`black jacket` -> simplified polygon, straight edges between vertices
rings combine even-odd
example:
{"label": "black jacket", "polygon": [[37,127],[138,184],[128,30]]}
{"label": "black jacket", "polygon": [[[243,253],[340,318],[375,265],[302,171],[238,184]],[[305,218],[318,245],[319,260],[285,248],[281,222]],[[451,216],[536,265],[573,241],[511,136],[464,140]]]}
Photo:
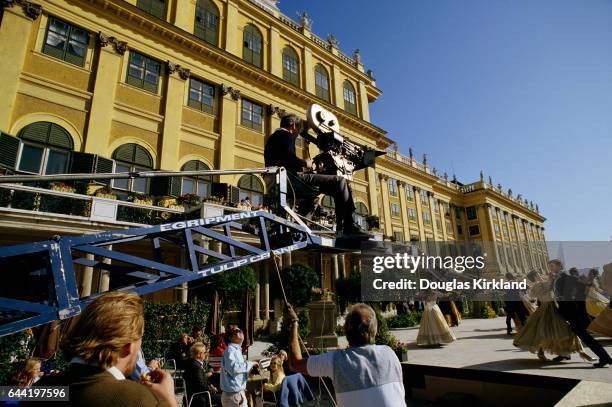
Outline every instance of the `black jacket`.
{"label": "black jacket", "polygon": [[183,376],[185,382],[188,399],[193,393],[205,391],[209,391],[209,383],[205,368],[199,361],[190,358],[186,361]]}
{"label": "black jacket", "polygon": [[265,166],[281,166],[286,168],[288,172],[294,173],[301,172],[306,164],[304,160],[297,157],[296,152],[295,143],[296,137],[291,134],[287,129],[279,128],[269,137],[264,150]]}

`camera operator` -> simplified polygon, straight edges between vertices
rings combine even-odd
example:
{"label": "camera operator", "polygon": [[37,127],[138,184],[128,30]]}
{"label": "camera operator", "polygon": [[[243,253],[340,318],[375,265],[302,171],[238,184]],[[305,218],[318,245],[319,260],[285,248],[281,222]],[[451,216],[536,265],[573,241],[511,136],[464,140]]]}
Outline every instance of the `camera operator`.
{"label": "camera operator", "polygon": [[355,209],[351,191],[348,181],[343,177],[335,175],[304,173],[303,168],[313,169],[313,162],[310,158],[303,160],[296,156],[295,141],[302,129],[302,121],[296,114],[286,114],[281,119],[280,126],[269,138],[265,146],[264,156],[266,167],[275,166],[285,167],[290,178],[298,178],[305,184],[318,187],[322,193],[330,195],[334,198],[337,230],[337,234],[370,237],[353,220],[352,215]]}

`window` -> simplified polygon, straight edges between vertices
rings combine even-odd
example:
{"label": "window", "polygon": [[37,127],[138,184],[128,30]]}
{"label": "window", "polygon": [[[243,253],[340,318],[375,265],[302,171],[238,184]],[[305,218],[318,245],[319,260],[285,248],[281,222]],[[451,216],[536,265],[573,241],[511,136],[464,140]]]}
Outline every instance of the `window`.
{"label": "window", "polygon": [[462,209],[458,207],[456,207],[455,210],[455,218],[460,221],[461,221],[462,216],[461,211],[462,213]]}
{"label": "window", "polygon": [[344,110],[352,114],[356,115],[357,113],[356,103],[355,90],[353,86],[349,81],[345,81],[343,86],[344,104]]}
{"label": "window", "polygon": [[[212,176],[208,175],[209,176],[203,176],[181,177],[181,195],[189,194],[195,194],[203,198],[210,197],[211,187],[213,181]],[[198,160],[192,160],[184,164],[181,169],[183,171],[202,171],[211,169],[206,164]]]}
{"label": "window", "polygon": [[130,51],[128,71],[126,82],[150,92],[157,93],[161,69],[161,65],[159,62],[142,55],[136,52]]}
{"label": "window", "polygon": [[240,193],[239,195],[241,200],[248,198],[250,201],[253,208],[257,208],[261,206],[263,201],[263,197],[264,189],[263,185],[259,178],[253,175],[245,175],[240,178],[238,185],[240,189]]}
{"label": "window", "polygon": [[480,234],[479,227],[478,225],[471,225],[473,226],[469,226],[469,235],[472,236],[476,236]]}
{"label": "window", "polygon": [[439,213],[439,202],[437,198],[434,198],[433,200],[433,204],[435,213]]}
{"label": "window", "polygon": [[242,105],[241,124],[246,127],[259,131],[262,131],[262,106],[245,99],[242,99]]}
{"label": "window", "polygon": [[249,24],[244,28],[243,41],[243,60],[251,64],[261,68],[263,67],[262,62],[263,62],[262,53],[262,42],[263,44],[262,36],[258,29],[254,26]]}
{"label": "window", "polygon": [[469,220],[473,220],[477,219],[477,215],[476,208],[473,206],[471,206],[466,208],[467,219]]}
{"label": "window", "polygon": [[283,79],[291,83],[296,86],[300,87],[299,78],[299,64],[298,57],[296,53],[293,49],[289,47],[285,47],[282,54],[283,74]]}
{"label": "window", "polygon": [[457,234],[459,235],[463,235],[463,232],[462,225],[457,225]]}
{"label": "window", "polygon": [[137,7],[148,13],[153,15],[161,19],[165,20],[165,0],[137,0]]}
{"label": "window", "polygon": [[327,209],[328,212],[334,212],[335,208],[335,201],[333,197],[329,195],[324,195],[321,200],[321,206],[326,209]]}
{"label": "window", "polygon": [[356,208],[355,213],[361,216],[365,216],[364,217],[369,215],[369,212],[367,207],[364,203],[360,202],[357,202],[356,204]]}
{"label": "window", "polygon": [[89,33],[86,31],[54,17],[50,17],[48,24],[44,46],[42,51],[44,53],[78,66],[83,67],[85,62],[86,52],[89,41]]}
{"label": "window", "polygon": [[397,187],[397,180],[396,180],[392,178],[388,178],[388,182],[389,192],[391,196],[397,196],[398,192]]}
{"label": "window", "polygon": [[452,222],[446,221],[446,228],[447,232],[449,235],[453,235],[454,234],[451,223]]}
{"label": "window", "polygon": [[412,201],[414,199],[414,195],[413,188],[411,185],[407,184],[405,185],[405,189],[406,195],[408,200]]}
{"label": "window", "polygon": [[421,201],[422,205],[427,206],[428,204],[428,196],[427,191],[423,190],[422,189],[420,193],[421,195]]}
{"label": "window", "polygon": [[414,221],[416,220],[415,209],[413,208],[409,208],[409,217],[410,221]]}
{"label": "window", "polygon": [[[114,152],[112,157],[116,160],[114,172],[135,172],[148,170],[153,168],[153,161],[151,156],[145,148],[139,145],[132,143],[119,146]],[[145,178],[137,178],[135,179],[114,179],[112,183],[113,188],[128,191],[145,194],[149,193],[149,179]]]}
{"label": "window", "polygon": [[403,242],[403,232],[399,231],[394,231],[393,233],[393,237],[395,242],[399,242],[399,243]]}
{"label": "window", "polygon": [[71,151],[73,148],[73,142],[72,138],[67,131],[60,126],[49,122],[37,122],[26,126],[18,133],[18,137],[22,140],[21,150],[19,156],[19,163],[17,167],[18,171],[46,175],[67,173],[69,164]]}
{"label": "window", "polygon": [[436,225],[436,229],[440,231],[441,229],[441,221],[438,219],[437,218],[435,222]]}
{"label": "window", "polygon": [[500,232],[499,226],[496,222],[494,225],[494,230],[496,234],[499,234]]}
{"label": "window", "polygon": [[355,215],[354,216],[355,220],[360,226],[365,228],[367,225],[366,218],[369,214],[368,208],[365,204],[361,202],[357,202],[356,205]]}
{"label": "window", "polygon": [[317,64],[315,68],[315,92],[316,96],[330,103],[329,81],[329,77],[325,68],[321,64]]}
{"label": "window", "polygon": [[391,206],[391,212],[392,216],[399,216],[400,214],[400,209],[398,204],[394,203],[392,203]]}
{"label": "window", "polygon": [[190,86],[188,104],[189,106],[211,114],[215,114],[215,87],[198,79],[192,77],[190,80]]}
{"label": "window", "polygon": [[431,222],[431,220],[429,212],[425,212],[423,213],[424,223],[426,224],[430,224]]}
{"label": "window", "polygon": [[196,6],[194,30],[194,34],[198,37],[211,44],[216,46],[218,45],[219,27],[219,10],[213,3],[211,0],[198,0]]}

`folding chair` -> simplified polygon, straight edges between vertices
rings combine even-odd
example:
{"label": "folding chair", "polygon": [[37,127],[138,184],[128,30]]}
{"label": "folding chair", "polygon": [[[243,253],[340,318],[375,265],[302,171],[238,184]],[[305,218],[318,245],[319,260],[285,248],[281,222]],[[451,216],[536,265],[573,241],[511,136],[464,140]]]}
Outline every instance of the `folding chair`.
{"label": "folding chair", "polygon": [[204,391],[202,392],[197,392],[192,394],[190,398],[186,407],[191,407],[192,404],[194,400],[194,397],[200,395],[204,394],[207,396],[208,400],[209,406],[213,406],[211,394],[209,391]]}

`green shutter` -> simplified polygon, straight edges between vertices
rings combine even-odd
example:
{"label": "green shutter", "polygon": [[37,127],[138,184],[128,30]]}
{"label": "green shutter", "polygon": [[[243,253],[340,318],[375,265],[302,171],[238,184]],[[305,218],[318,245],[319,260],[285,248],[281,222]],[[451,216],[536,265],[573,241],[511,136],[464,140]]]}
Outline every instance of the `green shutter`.
{"label": "green shutter", "polygon": [[95,171],[97,173],[112,173],[113,171],[113,160],[99,156],[97,156]]}
{"label": "green shutter", "polygon": [[17,157],[17,153],[19,146],[20,140],[17,138],[2,132],[0,132],[0,166],[11,170],[15,170],[16,163]]}
{"label": "green shutter", "polygon": [[114,158],[117,160],[132,163],[133,161],[134,144],[124,144],[116,149],[113,155],[113,159]]}
{"label": "green shutter", "polygon": [[181,177],[156,177],[151,180],[151,194],[157,196],[169,196],[176,197],[180,196],[181,192]]}
{"label": "green shutter", "polygon": [[135,149],[134,154],[134,158],[133,162],[138,165],[144,166],[150,168],[154,167],[153,166],[152,158],[151,157],[147,150],[142,147],[138,145],[134,145]]}
{"label": "green shutter", "polygon": [[93,154],[77,152],[73,152],[72,157],[71,164],[69,172],[74,174],[85,173],[90,174],[94,172],[95,166],[95,155]]}
{"label": "green shutter", "polygon": [[19,137],[25,140],[33,141],[41,143],[46,145],[50,122],[37,122],[29,125],[22,129],[19,133]]}
{"label": "green shutter", "polygon": [[70,135],[66,130],[59,126],[55,124],[51,123],[49,133],[48,144],[54,146],[71,150],[73,149],[73,143],[72,139]]}

